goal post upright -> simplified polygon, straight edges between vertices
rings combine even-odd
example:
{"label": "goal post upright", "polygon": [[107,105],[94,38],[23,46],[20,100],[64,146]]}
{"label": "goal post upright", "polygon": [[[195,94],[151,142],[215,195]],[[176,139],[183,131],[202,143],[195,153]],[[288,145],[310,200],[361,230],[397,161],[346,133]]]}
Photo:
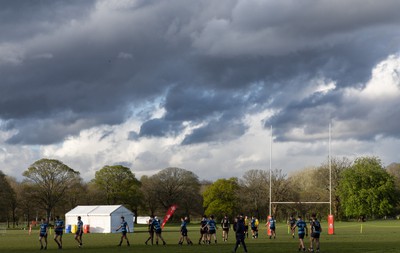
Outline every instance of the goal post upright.
{"label": "goal post upright", "polygon": [[330,201],[330,210],[329,214],[332,215],[332,174],[331,157],[331,122],[329,125],[329,152],[328,157],[329,175],[329,185]]}
{"label": "goal post upright", "polygon": [[272,213],[272,145],[273,139],[272,126],[271,124],[270,131],[270,161],[269,168],[270,166],[269,181],[269,215],[273,214]]}

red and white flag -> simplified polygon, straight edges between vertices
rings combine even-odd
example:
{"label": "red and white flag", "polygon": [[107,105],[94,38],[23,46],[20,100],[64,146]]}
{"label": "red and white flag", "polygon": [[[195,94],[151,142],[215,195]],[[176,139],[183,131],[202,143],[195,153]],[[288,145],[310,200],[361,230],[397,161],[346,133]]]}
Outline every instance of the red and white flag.
{"label": "red and white flag", "polygon": [[173,214],[177,208],[177,204],[176,206],[175,204],[171,206],[168,210],[165,216],[164,217],[161,227],[163,228],[166,223],[170,218]]}

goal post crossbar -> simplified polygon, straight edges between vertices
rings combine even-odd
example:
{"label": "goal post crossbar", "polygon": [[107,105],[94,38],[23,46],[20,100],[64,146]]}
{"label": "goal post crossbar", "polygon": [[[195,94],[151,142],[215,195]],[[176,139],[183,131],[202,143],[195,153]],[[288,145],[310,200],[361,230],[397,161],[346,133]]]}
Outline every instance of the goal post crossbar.
{"label": "goal post crossbar", "polygon": [[332,202],[271,202],[271,204],[329,204]]}

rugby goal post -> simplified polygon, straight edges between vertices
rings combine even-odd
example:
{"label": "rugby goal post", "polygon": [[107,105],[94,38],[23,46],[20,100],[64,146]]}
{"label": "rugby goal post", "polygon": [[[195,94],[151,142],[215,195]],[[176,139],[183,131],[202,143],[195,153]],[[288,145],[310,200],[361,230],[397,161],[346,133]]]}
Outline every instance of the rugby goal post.
{"label": "rugby goal post", "polygon": [[269,218],[272,214],[272,204],[329,204],[328,227],[328,234],[330,235],[334,234],[334,217],[332,214],[332,177],[331,154],[331,124],[329,124],[329,133],[328,156],[329,178],[329,201],[304,202],[299,202],[301,201],[296,202],[286,201],[281,202],[277,201],[272,201],[272,152],[273,136],[273,132],[272,125],[270,129],[271,134],[270,139],[270,153],[269,184]]}

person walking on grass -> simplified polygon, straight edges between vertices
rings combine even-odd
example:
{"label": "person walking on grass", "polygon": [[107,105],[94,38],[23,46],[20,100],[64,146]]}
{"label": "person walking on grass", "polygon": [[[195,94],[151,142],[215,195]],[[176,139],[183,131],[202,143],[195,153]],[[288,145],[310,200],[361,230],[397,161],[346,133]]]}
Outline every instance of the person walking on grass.
{"label": "person walking on grass", "polygon": [[120,244],[119,242],[118,246],[121,246],[123,241],[123,239],[125,239],[127,243],[127,246],[131,246],[130,245],[129,241],[127,237],[127,233],[130,232],[129,227],[127,222],[125,221],[124,216],[121,216],[121,222],[120,226],[115,230],[118,231],[121,229],[121,234]]}
{"label": "person walking on grass", "polygon": [[222,232],[222,237],[224,242],[227,242],[228,241],[228,237],[230,228],[230,223],[229,219],[227,215],[225,215],[221,222]]}
{"label": "person walking on grass", "polygon": [[182,245],[185,239],[188,245],[194,245],[188,236],[188,232],[187,228],[188,218],[186,217],[181,217],[181,236],[178,244],[181,245]]}
{"label": "person walking on grass", "polygon": [[310,233],[311,235],[309,252],[314,252],[314,242],[315,244],[316,252],[319,252],[320,248],[320,242],[319,237],[320,239],[320,234],[322,231],[321,225],[317,218],[316,219],[316,214],[312,214],[310,226]]}
{"label": "person walking on grass", "polygon": [[301,215],[300,217],[299,215],[295,226],[294,229],[297,227],[298,231],[299,245],[299,251],[306,251],[306,249],[304,245],[304,236],[308,236],[308,230],[307,225],[304,220],[303,222]]}
{"label": "person walking on grass", "polygon": [[258,219],[254,216],[252,216],[250,225],[251,225],[252,234],[252,238],[255,239],[259,238],[258,237],[258,229],[259,223]]}
{"label": "person walking on grass", "polygon": [[247,248],[245,242],[245,227],[244,222],[243,215],[239,215],[236,219],[236,222],[234,226],[234,229],[236,237],[236,242],[235,246],[233,250],[233,253],[235,253],[240,244],[243,246],[243,249],[245,253],[247,253]]}
{"label": "person walking on grass", "polygon": [[202,219],[200,223],[200,236],[198,244],[202,244],[200,243],[206,244],[208,240],[208,229],[207,225],[208,221],[206,215],[203,215]]}
{"label": "person walking on grass", "polygon": [[245,216],[244,221],[245,231],[245,235],[247,239],[248,237],[248,235],[249,225],[251,221],[248,217],[249,216]]}
{"label": "person walking on grass", "polygon": [[162,230],[161,225],[159,220],[153,216],[152,217],[151,215],[152,221],[153,219],[152,224],[154,228],[156,236],[156,245],[158,245],[158,240],[161,239],[163,243],[163,245],[166,245],[166,243],[162,236]]}
{"label": "person walking on grass", "polygon": [[58,216],[56,216],[55,225],[54,233],[55,232],[54,240],[57,244],[59,249],[62,249],[62,240],[64,225],[64,221]]}
{"label": "person walking on grass", "polygon": [[151,240],[151,245],[153,245],[154,233],[154,228],[153,223],[152,225],[153,220],[154,219],[150,218],[147,223],[148,225],[148,230],[149,236],[147,240],[145,242],[146,246],[147,245],[149,240]]}
{"label": "person walking on grass", "polygon": [[[47,248],[47,244],[48,228],[48,224],[44,218],[42,218],[39,230],[39,238],[40,246],[41,244],[40,250],[46,250]],[[45,243],[43,247],[43,238]]]}
{"label": "person walking on grass", "polygon": [[77,230],[75,234],[75,239],[78,243],[78,247],[82,247],[83,244],[82,243],[83,227],[83,223],[81,219],[81,216],[78,216],[77,219],[78,220],[77,223]]}
{"label": "person walking on grass", "polygon": [[296,224],[296,220],[293,216],[292,214],[289,218],[288,222],[287,222],[289,230],[290,230],[292,237],[293,238],[295,238],[294,233],[295,235],[295,230],[294,228]]}
{"label": "person walking on grass", "polygon": [[271,215],[271,216],[267,222],[266,226],[270,229],[271,234],[270,234],[269,238],[270,240],[273,236],[273,238],[276,239],[276,219],[275,221],[274,216]]}
{"label": "person walking on grass", "polygon": [[211,244],[211,237],[214,237],[214,241],[216,245],[217,244],[217,240],[216,233],[217,226],[215,221],[214,219],[214,215],[211,215],[210,218],[207,223],[208,231],[208,244]]}

